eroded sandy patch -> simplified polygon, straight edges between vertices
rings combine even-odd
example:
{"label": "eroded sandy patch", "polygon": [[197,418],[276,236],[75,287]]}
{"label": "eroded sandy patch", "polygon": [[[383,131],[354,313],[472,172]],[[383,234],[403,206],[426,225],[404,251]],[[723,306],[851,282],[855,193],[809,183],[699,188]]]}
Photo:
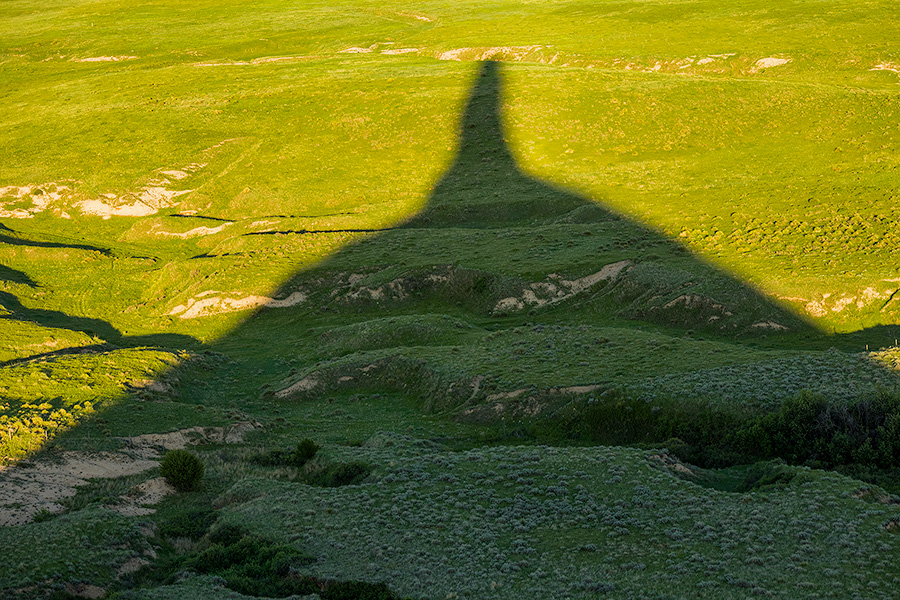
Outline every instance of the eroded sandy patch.
{"label": "eroded sandy patch", "polygon": [[172,232],[160,230],[156,225],[151,229],[150,233],[157,236],[185,239],[204,236],[211,235],[221,232],[229,226],[234,224],[231,222],[227,222],[215,227],[200,226],[184,232]]}
{"label": "eroded sandy patch", "polygon": [[119,503],[109,508],[125,516],[142,516],[152,514],[156,511],[151,506],[160,503],[166,496],[176,493],[176,489],[165,481],[161,476],[146,481],[134,487],[122,496]]}
{"label": "eroded sandy patch", "polygon": [[598,272],[573,280],[566,280],[555,274],[549,274],[548,281],[531,283],[518,297],[509,297],[499,300],[493,310],[494,314],[513,312],[523,310],[526,306],[537,307],[554,304],[566,300],[591,288],[602,281],[611,281],[616,279],[629,267],[633,264],[629,259],[606,265]]}
{"label": "eroded sandy patch", "polygon": [[433,22],[433,19],[424,15],[416,13],[399,12],[398,15],[403,17],[412,18],[420,21],[427,22]]}
{"label": "eroded sandy patch", "polygon": [[288,56],[277,56],[261,57],[247,61],[221,61],[197,63],[191,66],[198,67],[233,66],[253,66],[263,64],[304,61],[311,60],[317,58],[316,56],[309,56],[292,55]]}
{"label": "eroded sandy patch", "polygon": [[509,46],[487,47],[466,47],[449,50],[441,53],[436,56],[439,60],[466,61],[484,61],[500,56],[509,60],[523,60],[526,56],[544,48],[540,45],[531,45],[527,46]]}
{"label": "eroded sandy patch", "polygon": [[870,71],[877,71],[882,70],[889,71],[900,74],[900,64],[887,62],[883,62],[874,66]]}
{"label": "eroded sandy patch", "polygon": [[261,307],[278,308],[288,308],[302,303],[307,299],[307,295],[301,291],[295,291],[284,298],[274,298],[266,296],[252,295],[245,295],[240,292],[225,292],[210,290],[201,293],[190,299],[184,304],[176,306],[167,313],[168,316],[177,316],[181,319],[190,319],[199,317],[232,312],[237,312]]}
{"label": "eroded sandy patch", "polygon": [[869,286],[855,293],[847,294],[822,293],[820,297],[810,300],[799,298],[784,298],[784,299],[802,303],[807,313],[815,317],[823,317],[830,313],[840,313],[852,308],[861,309],[870,309],[875,306],[882,310],[900,291],[897,287],[900,279],[885,279],[880,282]]}
{"label": "eroded sandy patch", "polygon": [[[240,443],[247,433],[261,427],[258,423],[243,422],[225,427],[197,427],[161,434],[148,434],[124,439],[124,449],[116,452],[64,452],[58,455],[43,457],[32,462],[20,463],[0,468],[0,526],[13,526],[30,522],[36,513],[44,509],[56,513],[65,510],[59,501],[75,495],[78,487],[85,485],[92,479],[111,479],[141,473],[158,466],[161,454],[166,450],[183,448],[200,443]],[[146,507],[158,502],[173,491],[161,478],[155,478],[136,486],[121,498],[121,502],[109,507],[127,515],[150,514],[154,509]]]}
{"label": "eroded sandy patch", "polygon": [[783,331],[788,329],[788,327],[773,321],[769,320],[770,321],[763,321],[751,324],[751,328],[756,329],[763,329],[772,330]]}
{"label": "eroded sandy patch", "polygon": [[[70,185],[54,182],[50,182],[42,184],[29,184],[22,186],[8,186],[0,188],[0,218],[14,218],[18,219],[31,218],[35,215],[49,209],[59,201],[71,195],[74,182],[70,181]],[[32,205],[24,207],[11,205],[20,204],[24,201],[30,201]],[[62,217],[65,213],[57,206],[57,214]]]}
{"label": "eroded sandy patch", "polygon": [[493,394],[487,396],[486,400],[490,402],[494,402],[498,400],[503,400],[516,398],[531,391],[530,388],[522,388],[507,392],[501,392]]}
{"label": "eroded sandy patch", "polygon": [[118,198],[114,201],[107,201],[96,199],[82,201],[76,204],[83,214],[109,218],[114,216],[140,217],[155,214],[158,210],[172,206],[175,198],[188,193],[193,190],[171,190],[158,186],[146,186],[137,195],[137,200],[131,203],[121,203],[122,198]]}
{"label": "eroded sandy patch", "polygon": [[377,44],[367,47],[350,47],[340,51],[337,53],[354,54],[369,53],[373,52],[377,46]]}
{"label": "eroded sandy patch", "polygon": [[[83,214],[100,216],[106,219],[116,216],[139,217],[151,215],[160,209],[174,205],[177,198],[193,190],[171,190],[172,180],[180,181],[203,169],[208,164],[194,162],[176,169],[160,169],[139,189],[121,194],[104,193],[95,198],[84,198],[84,194],[78,194],[74,188],[79,181],[69,180],[17,186],[13,185],[0,188],[0,218],[31,218],[35,215],[49,210],[61,218],[71,218],[65,209],[75,206],[79,208]],[[231,140],[226,140],[204,151],[209,152]]]}
{"label": "eroded sandy patch", "polygon": [[117,56],[102,56],[82,58],[74,58],[70,61],[77,62],[117,62],[136,59],[140,57],[127,55],[121,55]]}
{"label": "eroded sandy patch", "polygon": [[104,452],[91,454],[79,452],[64,452],[58,461],[41,460],[27,468],[17,465],[0,470],[0,526],[18,525],[29,522],[37,512],[43,509],[56,513],[65,510],[59,501],[75,495],[77,487],[87,484],[89,479],[114,478],[140,473],[158,466],[158,460],[122,453]]}
{"label": "eroded sandy patch", "polygon": [[290,396],[295,393],[309,391],[316,388],[319,384],[318,379],[312,376],[309,376],[284,389],[278,391],[274,394],[278,398],[285,398]]}
{"label": "eroded sandy patch", "polygon": [[752,71],[755,72],[763,69],[782,66],[792,61],[793,60],[789,58],[768,57],[757,60]]}
{"label": "eroded sandy patch", "polygon": [[[194,190],[174,190],[169,187],[172,183],[172,179],[180,181],[189,177],[206,167],[207,163],[194,162],[175,169],[167,168],[155,171],[156,175],[139,189],[119,195],[111,193],[101,194],[100,198],[85,200],[75,203],[83,214],[97,216],[108,219],[114,216],[139,217],[153,215],[161,209],[176,205],[175,199]],[[221,143],[206,151],[216,148]]]}

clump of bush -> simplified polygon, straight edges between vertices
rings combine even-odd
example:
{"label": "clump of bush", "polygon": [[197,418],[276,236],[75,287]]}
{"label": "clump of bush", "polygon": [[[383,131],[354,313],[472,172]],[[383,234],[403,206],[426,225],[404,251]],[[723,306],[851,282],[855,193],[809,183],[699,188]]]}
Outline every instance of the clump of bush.
{"label": "clump of bush", "polygon": [[[704,403],[682,399],[677,402],[651,404],[628,395],[620,390],[609,390],[602,400],[589,400],[580,404],[565,418],[541,424],[532,432],[537,439],[560,438],[565,440],[598,442],[606,444],[637,444],[653,447],[663,444],[681,459],[702,467],[718,468],[762,460],[780,459],[790,464],[802,464],[816,468],[834,469],[893,491],[900,491],[900,478],[896,474],[896,467],[900,466],[900,395],[880,392],[853,402],[828,400],[807,390],[785,400],[777,411],[759,415],[748,415],[737,410],[719,409]],[[747,482],[747,486],[762,486],[790,480],[786,469],[775,469]]]}
{"label": "clump of bush", "polygon": [[[342,462],[323,465],[311,465],[312,469],[308,469],[302,480],[309,484],[325,487],[337,487],[359,483],[371,473],[372,467],[364,462]],[[254,457],[252,461],[264,466],[286,466],[301,468],[307,465],[317,454],[320,447],[310,439],[302,439],[294,449],[286,450],[277,449]]]}
{"label": "clump of bush", "polygon": [[739,448],[727,442],[736,431],[746,424],[747,417],[734,411],[717,410],[702,402],[681,399],[677,402],[651,404],[617,389],[609,389],[598,399],[591,398],[572,407],[572,412],[555,422],[542,424],[523,434],[526,438],[535,433],[538,439],[556,443],[562,441],[586,442],[616,445],[639,444],[657,448],[661,443],[682,459],[700,466],[714,468],[727,466],[746,461]]}
{"label": "clump of bush", "polygon": [[215,522],[217,518],[216,512],[210,508],[190,510],[174,515],[159,525],[158,530],[159,535],[170,538],[188,538],[195,541],[203,537]]}
{"label": "clump of bush", "polygon": [[33,515],[32,520],[35,524],[36,523],[47,521],[52,519],[58,516],[45,507],[39,510]]}
{"label": "clump of bush", "polygon": [[204,470],[203,464],[197,456],[186,450],[170,450],[163,457],[160,464],[160,474],[165,478],[167,482],[181,492],[193,491],[199,488]]}
{"label": "clump of bush", "polygon": [[307,594],[315,592],[308,583],[296,578],[290,577],[294,568],[311,563],[314,559],[289,545],[272,543],[259,537],[247,534],[236,539],[232,537],[219,540],[227,543],[214,543],[200,552],[190,557],[183,563],[182,567],[200,573],[217,575],[225,579],[229,588],[243,594],[254,596],[281,597],[297,594]]}
{"label": "clump of bush", "polygon": [[317,472],[310,474],[307,478],[308,483],[324,487],[337,487],[359,483],[367,477],[372,471],[372,467],[366,463],[358,462],[348,462],[346,463],[335,463],[329,465]]}
{"label": "clump of bush", "polygon": [[257,456],[253,461],[264,466],[289,466],[299,468],[304,466],[315,457],[319,449],[319,445],[307,438],[300,441],[294,449],[288,450],[273,450],[267,453]]}
{"label": "clump of bush", "polygon": [[225,524],[215,527],[209,534],[208,538],[211,543],[225,546],[229,546],[235,544],[247,533],[244,529],[238,526],[230,524]]}
{"label": "clump of bush", "polygon": [[733,440],[748,453],[765,457],[779,457],[789,462],[798,463],[813,461],[819,466],[834,466],[852,464],[888,469],[900,465],[900,399],[892,395],[882,394],[850,404],[829,403],[821,397],[808,392],[802,393],[784,402],[779,411],[762,416],[749,426],[737,432]]}
{"label": "clump of bush", "polygon": [[314,562],[314,558],[290,545],[276,543],[251,533],[242,527],[231,524],[220,524],[212,528],[207,537],[209,545],[200,550],[187,555],[173,555],[157,562],[154,572],[143,575],[158,584],[175,582],[186,571],[221,577],[229,589],[248,596],[279,598],[317,594],[324,600],[401,600],[385,584],[354,581],[331,581],[300,574],[299,569]]}
{"label": "clump of bush", "polygon": [[327,584],[324,591],[319,593],[324,600],[399,600],[399,597],[395,594],[383,583],[373,583],[354,581],[346,581],[344,582],[331,582]]}
{"label": "clump of bush", "polygon": [[738,483],[733,491],[739,493],[743,493],[770,488],[775,486],[789,484],[796,475],[796,471],[779,459],[769,461],[762,461],[754,464],[747,471],[743,479]]}

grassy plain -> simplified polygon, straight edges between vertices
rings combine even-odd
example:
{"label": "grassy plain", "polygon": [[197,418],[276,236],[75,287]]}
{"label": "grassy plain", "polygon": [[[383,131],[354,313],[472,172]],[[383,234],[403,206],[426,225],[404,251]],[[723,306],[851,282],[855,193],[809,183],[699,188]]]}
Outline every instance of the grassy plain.
{"label": "grassy plain", "polygon": [[[160,2],[4,1],[0,9],[0,461],[44,464],[82,453],[130,451],[136,436],[245,422],[257,428],[243,442],[194,445],[208,466],[203,490],[164,499],[153,514],[123,516],[114,509],[153,473],[92,482],[34,522],[1,529],[0,594],[66,596],[92,585],[120,598],[243,597],[240,586],[202,572],[178,578],[177,567],[212,544],[209,533],[191,542],[157,532],[188,509],[215,510],[218,528],[231,525],[317,558],[290,573],[333,581],[385,582],[398,595],[419,598],[620,598],[887,597],[896,586],[888,558],[897,551],[900,509],[872,480],[896,487],[895,463],[873,475],[870,466],[813,456],[803,465],[688,465],[676,456],[699,453],[719,424],[752,428],[806,389],[820,396],[838,421],[875,397],[898,397],[897,340],[900,336],[897,206],[900,165],[898,11],[892,2],[673,1],[439,2]],[[311,487],[295,469],[260,467],[252,457],[308,436],[322,445],[322,462],[363,461],[374,469],[362,484],[338,488]],[[875,444],[893,432],[890,417],[870,426]],[[41,541],[57,550],[38,555],[28,550]],[[7,483],[24,470],[21,464],[0,474]]]}

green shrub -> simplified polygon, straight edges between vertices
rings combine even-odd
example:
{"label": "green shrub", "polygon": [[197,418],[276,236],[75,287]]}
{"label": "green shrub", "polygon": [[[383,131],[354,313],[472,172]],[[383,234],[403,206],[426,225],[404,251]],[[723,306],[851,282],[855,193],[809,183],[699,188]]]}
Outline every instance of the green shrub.
{"label": "green shrub", "polygon": [[749,468],[744,478],[736,487],[734,491],[740,493],[744,493],[789,483],[794,477],[796,473],[792,468],[786,465],[783,461],[776,459],[777,460],[756,463]]}
{"label": "green shrub", "polygon": [[198,489],[204,472],[203,464],[197,456],[185,450],[171,450],[166,453],[160,463],[160,473],[166,480],[170,484],[179,491],[183,492],[192,491]]}
{"label": "green shrub", "polygon": [[47,508],[42,508],[34,514],[32,518],[33,522],[37,523],[47,521],[57,516],[56,514],[52,512]]}
{"label": "green shrub", "polygon": [[345,582],[333,582],[327,585],[324,591],[319,593],[323,600],[395,600],[398,598],[384,583],[373,583],[354,581],[347,581]]}
{"label": "green shrub", "polygon": [[359,483],[370,474],[372,467],[365,463],[359,462],[351,462],[347,463],[337,463],[329,465],[323,469],[309,476],[306,480],[311,484],[326,487],[337,487]]}
{"label": "green shrub", "polygon": [[233,535],[238,529],[224,527],[209,537],[216,540],[213,544],[184,561],[183,567],[201,573],[214,575],[224,578],[229,589],[251,596],[283,597],[295,594],[306,595],[319,591],[311,579],[292,576],[292,569],[313,562],[313,558],[291,546],[274,543],[253,535],[244,535],[237,539]]}
{"label": "green shrub", "polygon": [[161,536],[172,538],[188,538],[192,540],[198,540],[206,533],[216,520],[216,514],[214,510],[208,508],[204,509],[191,510],[174,515],[159,525],[158,532]]}
{"label": "green shrub", "polygon": [[830,403],[808,392],[804,392],[795,397],[784,401],[779,411],[761,416],[731,436],[731,442],[748,454],[769,458],[778,457],[793,463],[815,461],[825,467],[853,464],[892,469],[900,463],[900,397],[883,394],[848,405]]}
{"label": "green shrub", "polygon": [[215,528],[209,533],[209,539],[212,544],[217,544],[223,546],[229,546],[236,543],[247,534],[246,530],[239,526],[230,524],[226,524]]}
{"label": "green shrub", "polygon": [[189,554],[171,553],[160,556],[151,567],[141,570],[132,585],[165,585],[175,583],[188,571],[222,578],[227,588],[247,596],[278,598],[318,594],[324,600],[402,600],[384,584],[353,581],[334,581],[299,574],[299,569],[316,561],[313,557],[290,545],[277,543],[250,533],[238,525],[222,524],[210,530],[208,537],[210,545]]}
{"label": "green shrub", "polygon": [[300,468],[304,466],[317,454],[319,447],[316,443],[307,438],[298,443],[295,449],[291,450],[273,450],[265,454],[259,455],[253,459],[255,463],[265,466],[289,466]]}
{"label": "green shrub", "polygon": [[293,460],[301,466],[313,458],[314,458],[320,447],[310,439],[306,438],[299,442],[293,453]]}

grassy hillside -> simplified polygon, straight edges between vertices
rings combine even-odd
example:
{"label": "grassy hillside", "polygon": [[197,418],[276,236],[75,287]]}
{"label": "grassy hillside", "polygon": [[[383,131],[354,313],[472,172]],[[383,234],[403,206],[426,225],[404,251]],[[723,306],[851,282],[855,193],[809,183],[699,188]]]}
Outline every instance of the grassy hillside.
{"label": "grassy hillside", "polygon": [[[900,277],[893,256],[900,247],[895,215],[900,168],[898,8],[889,2],[652,1],[503,3],[265,2],[6,2],[0,14],[0,462],[36,465],[39,472],[93,453],[102,460],[166,445],[143,436],[193,428],[188,440],[208,466],[203,488],[132,512],[155,471],[86,483],[26,524],[0,528],[4,548],[33,539],[62,548],[42,557],[16,551],[0,559],[0,593],[65,597],[97,589],[121,598],[318,596],[398,598],[617,597],[887,597],[893,584],[885,557],[897,549],[900,436]],[[323,447],[306,468],[265,461],[308,436]],[[231,548],[252,548],[270,564],[224,563]],[[24,486],[21,464],[0,472],[0,486]],[[252,429],[245,439],[209,432],[237,423]],[[363,475],[342,488],[320,485],[354,469]],[[15,501],[0,506],[11,514],[31,510]],[[183,520],[207,525],[181,536]]]}

